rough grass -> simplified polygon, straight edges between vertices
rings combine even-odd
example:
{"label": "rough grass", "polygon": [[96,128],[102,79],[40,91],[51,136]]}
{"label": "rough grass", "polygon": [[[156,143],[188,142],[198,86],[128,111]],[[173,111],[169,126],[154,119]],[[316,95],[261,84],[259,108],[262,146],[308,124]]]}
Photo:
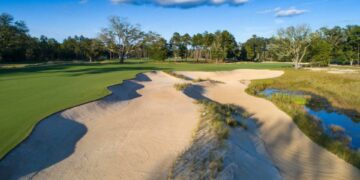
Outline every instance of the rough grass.
{"label": "rough grass", "polygon": [[[323,97],[329,100],[331,104],[341,109],[352,109],[358,112],[360,105],[359,99],[360,79],[357,74],[339,74],[335,75],[322,72],[316,72],[288,70],[283,76],[275,79],[267,80],[257,80],[252,82],[248,88],[247,92],[254,95],[262,96],[257,93],[267,88],[276,88],[310,92]],[[334,139],[323,133],[323,130],[318,121],[314,117],[307,114],[303,107],[304,104],[311,100],[310,97],[304,97],[284,95],[273,95],[269,99],[277,105],[281,109],[290,115],[299,128],[312,140],[358,168],[360,168],[360,152],[350,149],[347,145],[348,141],[344,140]]]}
{"label": "rough grass", "polygon": [[185,80],[194,81],[192,79],[188,77],[181,74],[176,73],[173,71],[163,71],[166,73],[174,77]]}
{"label": "rough grass", "polygon": [[178,83],[174,84],[175,89],[179,90],[177,91],[182,91],[186,89],[188,87],[192,85],[191,83]]}
{"label": "rough grass", "polygon": [[146,72],[155,70],[168,71],[179,71],[183,70],[192,71],[212,71],[241,69],[276,69],[289,66],[290,65],[281,63],[265,64],[256,63],[220,64],[200,64],[180,63],[182,64],[150,62],[130,60],[125,64],[112,63],[52,65],[27,67],[7,66],[0,67],[0,159],[10,150],[27,137],[34,127],[39,121],[55,112],[84,103],[106,96],[110,93],[107,89],[108,86],[121,83],[123,80],[132,78],[138,73]]}
{"label": "rough grass", "polygon": [[235,119],[234,116],[243,117],[244,111],[237,107],[238,106],[227,104],[223,105],[212,101],[206,100],[202,100],[197,102],[202,105],[203,108],[202,113],[202,119],[209,122],[211,129],[215,132],[219,139],[225,139],[228,137],[230,130],[231,127],[235,127],[240,126],[246,128],[246,125]]}
{"label": "rough grass", "polygon": [[185,80],[192,81],[194,83],[204,82],[207,81],[211,83],[223,83],[223,82],[210,79],[209,78],[205,79],[199,78],[195,79],[191,79],[191,78],[181,74],[177,73],[173,71],[163,71],[166,73],[177,78]]}

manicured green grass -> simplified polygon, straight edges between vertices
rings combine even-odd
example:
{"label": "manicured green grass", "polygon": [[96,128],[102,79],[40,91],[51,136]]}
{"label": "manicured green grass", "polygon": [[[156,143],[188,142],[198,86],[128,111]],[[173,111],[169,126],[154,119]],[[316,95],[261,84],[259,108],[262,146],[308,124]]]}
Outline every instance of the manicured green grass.
{"label": "manicured green grass", "polygon": [[[275,88],[309,92],[326,99],[329,100],[331,105],[337,107],[345,113],[350,113],[354,119],[357,119],[360,108],[360,78],[359,74],[331,74],[324,72],[314,72],[302,70],[287,70],[283,76],[274,79],[260,80],[253,81],[247,90],[248,93],[261,96],[262,95],[257,93],[267,88]],[[360,168],[360,152],[350,149],[345,142],[333,139],[323,133],[321,127],[313,117],[307,114],[303,107],[304,103],[311,102],[314,97],[305,97],[279,94],[271,96],[269,99],[285,112],[289,114],[300,129],[312,140],[335,154],[341,158],[359,168]]]}
{"label": "manicured green grass", "polygon": [[0,68],[0,158],[2,158],[5,154],[28,136],[37,122],[55,112],[100,98],[110,93],[107,89],[108,86],[121,83],[123,80],[132,78],[138,73],[156,70],[172,71],[173,70],[200,70],[205,71],[230,70],[242,68],[255,69],[269,69],[289,67],[289,64],[275,63],[270,64],[248,63],[226,64],[193,64],[181,63],[177,64],[169,63],[159,63],[155,62],[145,63],[142,61],[131,61],[126,64],[81,64],[44,66],[34,67],[10,68]]}

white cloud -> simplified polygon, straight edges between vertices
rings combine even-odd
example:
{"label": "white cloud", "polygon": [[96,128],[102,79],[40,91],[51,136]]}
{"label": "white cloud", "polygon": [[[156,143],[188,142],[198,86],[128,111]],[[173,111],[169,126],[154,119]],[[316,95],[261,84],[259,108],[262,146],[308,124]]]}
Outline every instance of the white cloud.
{"label": "white cloud", "polygon": [[275,15],[278,17],[288,17],[304,14],[306,11],[307,13],[307,10],[303,10],[294,8],[290,8],[288,9],[280,9],[277,11],[276,11]]}
{"label": "white cloud", "polygon": [[278,8],[264,10],[262,11],[257,12],[257,13],[262,14],[274,13],[276,17],[289,17],[303,14],[307,12],[307,10],[299,9],[294,8],[296,7],[292,7],[287,9],[283,9],[279,7],[276,7]]}
{"label": "white cloud", "polygon": [[226,4],[234,6],[241,5],[246,3],[250,0],[110,0],[112,3],[117,4],[135,4],[137,5],[150,4],[165,7],[171,7],[188,8],[206,5],[213,6],[217,6]]}

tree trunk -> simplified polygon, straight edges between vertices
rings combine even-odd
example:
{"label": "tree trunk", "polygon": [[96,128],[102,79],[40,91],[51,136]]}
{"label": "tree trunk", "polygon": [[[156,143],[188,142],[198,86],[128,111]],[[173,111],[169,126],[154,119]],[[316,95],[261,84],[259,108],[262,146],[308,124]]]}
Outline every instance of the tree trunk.
{"label": "tree trunk", "polygon": [[199,56],[200,52],[197,48],[196,55],[196,61],[199,62]]}
{"label": "tree trunk", "polygon": [[358,67],[360,64],[360,55],[359,42],[358,45]]}
{"label": "tree trunk", "polygon": [[118,63],[123,64],[124,64],[125,55],[126,54],[122,52],[120,55],[120,62]]}

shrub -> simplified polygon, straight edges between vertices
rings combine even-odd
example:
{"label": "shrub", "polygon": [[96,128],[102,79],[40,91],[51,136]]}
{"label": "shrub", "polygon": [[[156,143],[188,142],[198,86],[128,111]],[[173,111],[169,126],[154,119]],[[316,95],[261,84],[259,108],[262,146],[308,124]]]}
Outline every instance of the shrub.
{"label": "shrub", "polygon": [[229,127],[234,127],[238,125],[238,123],[233,117],[230,117],[226,118],[226,121],[227,125],[231,126]]}

